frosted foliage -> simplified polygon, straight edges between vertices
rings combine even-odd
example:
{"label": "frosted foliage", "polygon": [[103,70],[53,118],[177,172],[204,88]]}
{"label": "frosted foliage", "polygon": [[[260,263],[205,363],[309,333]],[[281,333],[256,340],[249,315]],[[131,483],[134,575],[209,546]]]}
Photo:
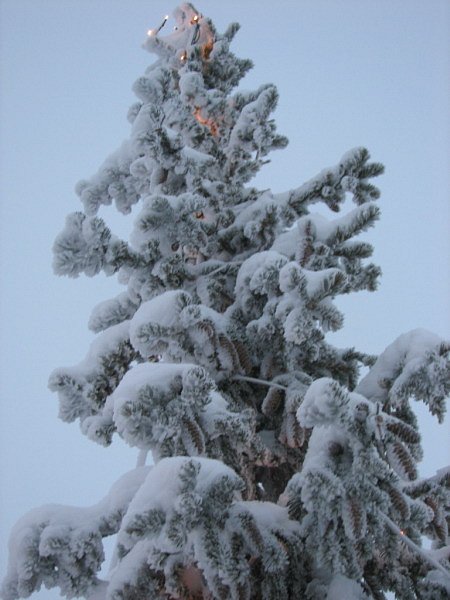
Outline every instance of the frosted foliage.
{"label": "frosted foliage", "polygon": [[92,312],[89,322],[89,328],[96,333],[102,331],[131,318],[134,314],[136,312],[137,306],[130,298],[127,292],[123,292],[115,298],[100,303]]}
{"label": "frosted foliage", "polygon": [[119,385],[107,400],[107,408],[118,432],[130,445],[152,450],[154,457],[173,455],[192,455],[203,454],[209,446],[217,444],[217,438],[234,430],[235,436],[251,436],[251,428],[242,421],[236,427],[237,415],[232,414],[224,397],[216,391],[216,385],[205,369],[197,365],[182,363],[160,363],[137,365],[126,374]]}
{"label": "frosted foliage", "polygon": [[106,400],[115,388],[137,355],[129,342],[129,321],[125,320],[119,324],[113,325],[98,335],[94,341],[85,359],[74,367],[56,369],[50,376],[49,385],[51,390],[58,392],[60,406],[59,415],[62,420],[69,422],[79,418],[82,430],[88,437],[104,445],[110,444],[115,425],[105,410]]}
{"label": "frosted foliage", "polygon": [[[449,598],[450,469],[444,468],[428,479],[418,479],[417,464],[421,458],[420,431],[410,402],[421,401],[442,421],[449,389],[449,344],[430,332],[415,330],[400,337],[378,357],[330,344],[327,333],[342,328],[344,317],[335,302],[337,295],[376,290],[381,268],[369,261],[373,248],[360,237],[380,216],[373,178],[384,172],[364,148],[353,148],[336,163],[297,187],[277,194],[248,184],[274,151],[286,147],[287,139],[278,133],[272,115],[278,100],[277,89],[270,83],[248,92],[236,88],[252,63],[234,56],[229,47],[240,26],[233,22],[223,34],[189,2],[174,10],[175,29],[150,29],[143,46],[157,58],[133,84],[136,101],[129,109],[130,134],[92,176],[75,185],[81,209],[69,215],[54,244],[54,271],[61,276],[116,275],[122,292],[97,304],[88,322],[95,336],[85,359],[75,366],[55,369],[48,384],[58,394],[61,420],[79,422],[82,434],[105,447],[119,437],[139,451],[139,466],[150,451],[154,465],[126,475],[97,506],[86,508],[48,506],[25,515],[11,534],[9,570],[1,592],[5,600],[28,596],[42,585],[59,588],[64,596],[106,600],[137,600],[159,598],[193,600],[385,599],[388,592],[403,600]],[[108,211],[115,207],[122,214],[134,213],[130,239],[119,239],[108,226]],[[118,533],[111,571],[101,582],[97,575],[103,560],[102,538]],[[430,549],[419,549],[424,536]]]}
{"label": "frosted foliage", "polygon": [[448,360],[450,345],[434,334],[422,329],[416,329],[401,336],[382,353],[368,375],[362,379],[358,386],[358,390],[372,400],[384,405],[388,404],[395,408],[399,408],[412,396],[425,402],[429,406],[431,413],[437,415],[441,421],[445,413],[445,401],[450,391],[450,367]]}
{"label": "frosted foliage", "polygon": [[[405,550],[400,537],[386,530],[381,514],[391,515],[399,525],[413,540],[419,540],[421,532],[443,528],[441,540],[445,545],[448,534],[447,526],[438,515],[436,498],[439,493],[436,479],[417,481],[415,461],[420,453],[420,437],[415,427],[403,420],[400,412],[397,416],[386,406],[382,409],[380,404],[357,393],[350,393],[330,378],[323,378],[315,381],[309,388],[297,413],[299,423],[312,431],[301,472],[292,478],[288,487],[288,504],[291,514],[300,519],[306,542],[319,558],[319,563],[326,564],[333,571],[355,580],[365,575],[369,588],[373,591],[373,586],[380,587],[378,569],[391,572],[384,584],[387,589],[399,590],[408,585],[409,578],[398,577],[400,565],[405,558]],[[375,544],[385,549],[377,558],[377,566],[371,563]],[[447,470],[437,478],[441,483],[449,475]],[[450,497],[447,491],[442,490],[444,505]],[[371,564],[371,572],[362,568],[364,564]],[[379,368],[378,361],[367,377]],[[436,338],[430,334],[428,339],[435,342]]]}
{"label": "frosted foliage", "polygon": [[5,600],[28,596],[43,585],[48,588],[58,586],[65,597],[72,598],[89,593],[101,584],[97,576],[104,558],[102,539],[117,532],[129,504],[147,475],[149,467],[135,469],[123,476],[113,486],[107,496],[97,504],[88,508],[71,507],[56,505],[48,505],[32,510],[18,521],[11,533],[9,548],[9,559],[8,572],[1,589],[2,597]]}
{"label": "frosted foliage", "polygon": [[341,575],[337,575],[333,577],[327,592],[326,600],[343,600],[344,598],[347,600],[367,600],[368,596],[362,591],[361,587],[351,580]]}
{"label": "frosted foliage", "polygon": [[[289,519],[286,510],[271,503],[240,501],[240,493],[244,485],[234,472],[220,461],[202,458],[173,457],[161,460],[151,472],[130,505],[118,536],[119,562],[112,574],[108,591],[111,598],[139,597],[150,588],[157,594],[163,592],[161,581],[165,580],[165,591],[176,597],[186,597],[191,593],[206,593],[209,589],[214,596],[235,599],[248,596],[252,585],[261,586],[261,590],[268,590],[275,599],[274,590],[287,587],[279,579],[287,575],[288,563],[285,549],[300,543],[297,524]],[[262,567],[265,571],[262,584],[254,579]],[[260,563],[257,569],[250,567],[251,562]],[[249,565],[245,555],[254,557]]]}

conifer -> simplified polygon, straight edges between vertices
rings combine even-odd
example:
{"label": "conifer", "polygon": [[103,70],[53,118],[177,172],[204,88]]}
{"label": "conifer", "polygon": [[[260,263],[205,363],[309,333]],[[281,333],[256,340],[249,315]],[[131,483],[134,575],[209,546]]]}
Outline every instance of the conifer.
{"label": "conifer", "polygon": [[[417,464],[421,457],[420,432],[410,401],[420,399],[441,422],[449,389],[449,344],[430,332],[416,329],[399,337],[378,357],[329,344],[326,334],[343,326],[343,316],[333,302],[337,295],[376,289],[381,269],[369,260],[373,247],[356,238],[379,219],[378,190],[371,181],[384,171],[363,147],[352,149],[336,164],[297,188],[281,193],[258,189],[249,184],[272,152],[288,145],[271,118],[279,97],[273,84],[245,92],[236,88],[253,64],[232,54],[230,45],[240,26],[233,22],[223,35],[189,2],[175,9],[176,30],[165,36],[164,25],[149,31],[144,47],[158,58],[134,84],[137,101],[129,110],[130,137],[105,161],[94,176],[76,185],[83,209],[70,214],[54,245],[54,272],[71,277],[116,274],[125,291],[95,307],[88,325],[96,336],[84,360],[74,367],[55,369],[49,387],[58,394],[61,420],[80,423],[82,434],[107,447],[118,435],[140,452],[138,467],[120,478],[99,503],[87,509],[52,505],[31,511],[20,520],[11,534],[9,570],[2,587],[3,600],[26,597],[43,586],[59,588],[64,596],[107,600],[180,599],[266,600],[311,599],[383,599],[390,590],[400,599],[444,600],[450,596],[449,534],[450,467],[427,479],[418,479]],[[136,215],[130,240],[119,239],[99,214],[100,207],[114,203],[120,213]],[[117,535],[115,557],[107,580],[98,576],[104,557],[102,538]],[[311,210],[319,203],[330,210],[328,219]],[[421,548],[423,535],[433,541],[430,549]],[[338,216],[346,201],[356,206]]]}

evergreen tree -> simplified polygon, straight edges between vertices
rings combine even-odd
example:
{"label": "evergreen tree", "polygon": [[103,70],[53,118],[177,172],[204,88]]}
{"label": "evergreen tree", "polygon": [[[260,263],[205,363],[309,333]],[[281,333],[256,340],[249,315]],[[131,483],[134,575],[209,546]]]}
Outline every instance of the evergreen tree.
{"label": "evergreen tree", "polygon": [[[144,47],[159,58],[133,86],[139,101],[130,108],[131,135],[103,164],[95,176],[76,185],[84,209],[70,215],[54,246],[54,269],[59,275],[116,275],[126,291],[94,308],[89,325],[97,335],[85,359],[74,367],[57,369],[50,377],[50,388],[59,394],[61,420],[79,421],[83,434],[99,444],[110,445],[116,433],[139,451],[138,467],[121,478],[98,504],[87,509],[52,505],[33,510],[19,521],[11,535],[9,570],[1,589],[4,600],[26,597],[42,586],[59,587],[64,596],[114,600],[173,599],[382,599],[389,590],[402,600],[449,598],[450,468],[440,470],[434,477],[419,480],[416,465],[421,457],[420,435],[410,400],[422,400],[441,422],[449,389],[449,344],[427,331],[415,330],[400,337],[377,358],[351,348],[335,348],[326,339],[326,333],[340,328],[344,319],[332,300],[339,294],[376,289],[380,269],[368,260],[372,246],[355,238],[376,222],[378,190],[370,181],[384,170],[362,147],[348,152],[339,163],[296,189],[277,194],[248,185],[272,150],[284,148],[288,139],[278,134],[271,116],[278,99],[274,85],[264,85],[252,92],[235,91],[252,62],[235,57],[228,47],[239,27],[233,23],[223,35],[190,4],[183,4],[174,12],[177,28],[168,36],[150,30]],[[129,242],[115,237],[97,211],[112,202],[126,215],[137,205],[134,229]],[[97,576],[104,557],[102,539],[117,533],[116,548],[108,582]],[[343,216],[326,218],[310,211],[319,202],[337,214],[347,197],[357,205]],[[431,549],[421,549],[422,536],[432,539]],[[150,451],[154,466],[144,465]]]}

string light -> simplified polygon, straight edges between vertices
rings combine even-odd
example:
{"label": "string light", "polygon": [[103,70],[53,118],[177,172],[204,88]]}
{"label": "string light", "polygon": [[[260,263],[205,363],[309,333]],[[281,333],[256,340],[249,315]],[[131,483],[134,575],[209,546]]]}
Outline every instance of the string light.
{"label": "string light", "polygon": [[403,542],[406,545],[419,556],[425,560],[430,565],[437,569],[442,573],[450,580],[450,572],[446,569],[433,557],[431,553],[418,546],[406,535],[404,530],[400,529],[389,517],[380,511],[380,515],[387,525],[391,531],[395,533],[400,536]]}
{"label": "string light", "polygon": [[202,116],[200,107],[196,107],[194,108],[194,112],[193,114],[195,118],[199,123],[208,127],[212,135],[215,136],[218,134],[218,125],[211,119],[206,118]]}
{"label": "string light", "polygon": [[203,45],[202,50],[202,55],[205,60],[208,60],[213,49],[214,45],[214,43],[212,37],[209,37],[207,42]]}
{"label": "string light", "polygon": [[195,15],[192,19],[190,23],[195,26],[195,28],[191,43],[191,45],[193,45],[197,43],[200,37],[200,31],[199,16]]}
{"label": "string light", "polygon": [[150,29],[146,32],[148,36],[157,35],[165,25],[168,19],[169,19],[169,15],[166,15],[164,18],[163,22],[161,24],[156,30]]}
{"label": "string light", "polygon": [[160,33],[158,32],[164,27],[166,23],[169,18],[169,15],[166,15],[163,21],[159,27],[156,31],[156,33]]}
{"label": "string light", "polygon": [[194,33],[191,43],[192,45],[196,44],[199,40],[200,36],[200,27],[197,23],[196,30]]}

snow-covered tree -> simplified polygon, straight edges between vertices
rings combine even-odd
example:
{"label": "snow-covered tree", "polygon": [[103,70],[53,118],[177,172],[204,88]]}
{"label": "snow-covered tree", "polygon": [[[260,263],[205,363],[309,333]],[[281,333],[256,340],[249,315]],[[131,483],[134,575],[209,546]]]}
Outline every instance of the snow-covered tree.
{"label": "snow-covered tree", "polygon": [[[384,171],[362,147],[349,151],[338,163],[297,188],[279,194],[249,185],[270,152],[288,144],[271,119],[278,93],[272,84],[247,93],[236,89],[252,62],[235,57],[228,47],[239,27],[233,23],[223,35],[190,4],[182,4],[174,13],[177,26],[169,36],[150,30],[144,47],[158,57],[133,87],[139,101],[130,108],[131,136],[103,163],[96,175],[76,185],[84,209],[70,215],[54,246],[54,269],[61,276],[116,274],[125,291],[94,308],[89,325],[96,336],[85,359],[74,367],[57,369],[50,377],[50,388],[59,394],[61,420],[78,422],[88,439],[109,446],[117,435],[139,450],[138,467],[121,478],[98,504],[87,509],[52,505],[33,510],[19,521],[11,534],[9,569],[1,591],[4,600],[26,597],[43,585],[59,588],[64,596],[114,600],[173,599],[382,599],[389,590],[402,599],[444,599],[450,596],[450,467],[427,479],[418,479],[417,464],[421,457],[420,436],[411,401],[423,401],[441,422],[450,388],[448,344],[428,331],[416,330],[401,336],[376,358],[353,348],[336,348],[327,341],[325,333],[341,328],[344,318],[333,302],[336,295],[376,288],[380,269],[368,261],[372,246],[356,238],[379,218],[378,191],[370,180]],[[134,229],[128,242],[114,235],[98,211],[113,202],[123,215],[135,211]],[[102,538],[117,534],[117,545],[107,582],[97,576],[104,558]],[[356,204],[342,216],[335,217],[348,197]],[[329,219],[312,211],[319,202],[330,210]]]}

